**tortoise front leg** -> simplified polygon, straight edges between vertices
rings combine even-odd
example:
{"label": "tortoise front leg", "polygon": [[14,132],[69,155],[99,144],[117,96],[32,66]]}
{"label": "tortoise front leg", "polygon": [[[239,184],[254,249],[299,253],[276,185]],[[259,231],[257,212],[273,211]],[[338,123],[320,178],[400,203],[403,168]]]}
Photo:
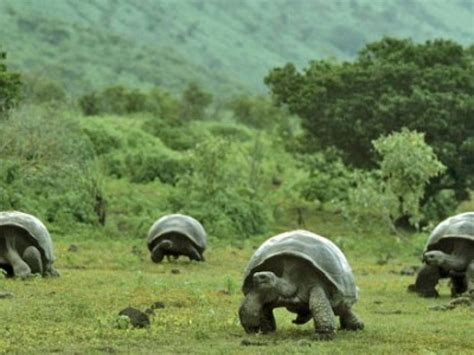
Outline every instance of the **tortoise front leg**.
{"label": "tortoise front leg", "polygon": [[25,263],[19,254],[16,248],[15,241],[15,235],[11,234],[5,236],[6,253],[4,255],[5,259],[9,262],[13,269],[13,272],[16,277],[23,277],[21,278],[27,277],[31,275],[31,270],[27,263]]}
{"label": "tortoise front leg", "polygon": [[260,295],[253,290],[249,292],[246,296],[239,309],[239,316],[241,324],[247,333],[257,333],[261,328],[261,320],[264,318],[263,313],[264,313],[263,306]]}
{"label": "tortoise front leg", "polygon": [[166,254],[167,251],[171,250],[173,244],[171,241],[167,240],[163,240],[154,247],[151,252],[151,258],[153,262],[157,263],[161,262]]}
{"label": "tortoise front leg", "polygon": [[425,297],[438,297],[439,295],[435,288],[441,276],[440,274],[440,270],[438,266],[429,265],[425,264],[419,271],[414,285],[409,285],[408,290],[417,292],[420,296]]}
{"label": "tortoise front leg", "polygon": [[261,331],[264,333],[274,332],[276,329],[276,322],[273,313],[273,308],[269,305],[267,304],[262,307],[260,326]]}
{"label": "tortoise front leg", "polygon": [[330,303],[324,290],[321,285],[316,285],[310,290],[309,307],[314,320],[315,326],[315,330],[320,340],[330,340],[334,339],[335,335],[336,326],[335,319],[335,315],[333,311]]}
{"label": "tortoise front leg", "polygon": [[43,275],[43,265],[40,251],[35,247],[33,246],[29,246],[24,250],[23,255],[23,260],[27,263],[30,268],[32,273],[34,274],[38,274]]}
{"label": "tortoise front leg", "polygon": [[339,316],[340,317],[340,321],[341,329],[350,330],[355,331],[364,329],[364,324],[357,315],[353,312],[351,308],[345,308],[341,313]]}
{"label": "tortoise front leg", "polygon": [[474,260],[472,260],[468,266],[466,271],[466,275],[467,291],[470,298],[474,301]]}

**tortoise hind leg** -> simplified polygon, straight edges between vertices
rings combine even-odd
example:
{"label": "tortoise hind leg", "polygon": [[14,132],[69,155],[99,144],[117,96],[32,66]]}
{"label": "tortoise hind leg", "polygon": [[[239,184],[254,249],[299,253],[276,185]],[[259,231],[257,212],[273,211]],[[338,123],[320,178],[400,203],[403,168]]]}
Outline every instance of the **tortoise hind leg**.
{"label": "tortoise hind leg", "polygon": [[312,317],[312,315],[310,311],[306,312],[301,311],[297,313],[297,315],[296,319],[293,320],[292,323],[300,325],[303,324],[307,323]]}
{"label": "tortoise hind leg", "polygon": [[457,297],[459,296],[467,290],[467,278],[465,274],[466,273],[455,273],[451,272],[450,275],[451,275],[450,279],[451,287],[451,297]]}
{"label": "tortoise hind leg", "polygon": [[469,296],[474,302],[474,260],[472,260],[468,266],[466,272],[467,290]]}
{"label": "tortoise hind leg", "polygon": [[6,251],[4,254],[5,259],[9,262],[13,269],[14,276],[19,277],[27,277],[31,275],[31,270],[27,263],[25,263],[18,253],[15,242],[16,234],[13,233],[9,235],[5,235],[5,241]]}
{"label": "tortoise hind leg", "polygon": [[340,317],[340,321],[341,329],[350,330],[355,331],[364,329],[364,324],[356,314],[349,308],[347,308],[343,310],[343,312],[338,316]]}
{"label": "tortoise hind leg", "polygon": [[439,295],[435,288],[438,282],[441,277],[439,267],[427,265],[425,263],[419,271],[416,279],[415,284],[409,286],[407,290],[416,292],[423,297],[438,297]]}
{"label": "tortoise hind leg", "polygon": [[313,317],[315,324],[315,330],[318,335],[319,340],[330,340],[334,339],[335,335],[336,326],[335,319],[335,315],[333,311],[330,303],[324,290],[321,285],[317,285],[312,288],[310,292],[309,307]]}
{"label": "tortoise hind leg", "polygon": [[34,274],[38,274],[42,275],[43,273],[43,265],[41,255],[39,251],[36,247],[32,246],[28,246],[24,251],[22,257],[23,255],[23,260],[27,263],[30,268],[32,273]]}

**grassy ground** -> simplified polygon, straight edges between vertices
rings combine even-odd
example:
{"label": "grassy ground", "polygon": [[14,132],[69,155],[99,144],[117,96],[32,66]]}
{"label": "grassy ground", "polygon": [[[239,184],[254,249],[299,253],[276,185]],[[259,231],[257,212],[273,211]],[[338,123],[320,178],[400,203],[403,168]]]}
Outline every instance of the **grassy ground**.
{"label": "grassy ground", "polygon": [[[339,331],[334,342],[319,342],[312,340],[312,323],[297,327],[291,323],[292,315],[281,308],[276,313],[278,330],[275,334],[247,336],[238,322],[237,311],[241,298],[240,285],[243,268],[260,240],[250,241],[241,247],[218,245],[211,246],[206,254],[207,262],[199,263],[180,260],[156,265],[151,262],[143,240],[120,241],[83,239],[61,237],[56,240],[57,267],[63,274],[58,279],[1,280],[0,289],[12,292],[14,297],[0,300],[0,351],[20,353],[107,353],[122,352],[145,353],[276,353],[387,354],[414,353],[423,354],[446,353],[459,354],[472,352],[474,348],[474,309],[463,306],[444,312],[429,310],[429,306],[448,303],[450,291],[444,282],[440,288],[441,298],[434,300],[422,299],[406,292],[406,286],[413,281],[413,276],[402,276],[398,273],[404,266],[417,264],[416,257],[405,254],[402,258],[393,258],[383,265],[375,255],[360,256],[360,251],[346,251],[361,291],[361,298],[354,308],[365,322],[366,329],[358,333]],[[120,328],[117,315],[121,309],[131,306],[144,310],[157,300],[163,302],[166,307],[155,311],[148,329]],[[70,244],[77,245],[77,251],[69,251]]]}

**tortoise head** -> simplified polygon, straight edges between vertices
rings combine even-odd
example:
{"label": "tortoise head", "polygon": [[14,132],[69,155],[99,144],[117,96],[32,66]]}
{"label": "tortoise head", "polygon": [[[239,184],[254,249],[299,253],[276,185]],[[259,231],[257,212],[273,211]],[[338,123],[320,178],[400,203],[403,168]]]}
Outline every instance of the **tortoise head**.
{"label": "tortoise head", "polygon": [[441,266],[443,264],[447,261],[448,254],[445,253],[441,251],[435,250],[423,253],[423,261],[424,262],[429,265],[437,266]]}
{"label": "tortoise head", "polygon": [[267,290],[276,289],[278,280],[277,276],[272,272],[265,271],[263,272],[257,272],[253,274],[253,283],[256,288],[263,290]]}

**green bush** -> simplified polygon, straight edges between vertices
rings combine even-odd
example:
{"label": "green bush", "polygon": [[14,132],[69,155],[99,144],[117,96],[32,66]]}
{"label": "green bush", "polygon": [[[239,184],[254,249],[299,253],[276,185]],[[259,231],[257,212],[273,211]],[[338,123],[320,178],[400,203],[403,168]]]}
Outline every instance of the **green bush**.
{"label": "green bush", "polygon": [[19,102],[20,98],[21,81],[19,73],[7,71],[7,67],[3,62],[6,58],[6,53],[0,50],[0,114],[1,114],[15,106]]}
{"label": "green bush", "polygon": [[182,158],[179,154],[173,152],[156,146],[155,148],[139,149],[129,152],[125,154],[125,164],[131,182],[140,183],[153,181],[159,179],[162,183],[175,184],[180,176],[188,169],[186,160]]}
{"label": "green bush", "polygon": [[0,135],[6,138],[0,145],[1,162],[0,167],[0,188],[2,192],[0,202],[0,210],[15,209],[35,214],[51,222],[62,222],[103,223],[105,219],[105,202],[101,184],[100,172],[95,162],[95,155],[89,140],[82,133],[78,125],[64,112],[42,107],[24,106],[15,110],[6,121],[0,123]]}
{"label": "green bush", "polygon": [[265,193],[261,188],[259,176],[249,163],[246,152],[234,143],[217,138],[213,138],[198,145],[191,155],[190,162],[190,171],[181,178],[176,187],[170,194],[168,200],[171,211],[179,211],[192,215],[202,222],[209,233],[222,238],[246,238],[250,236],[267,232],[268,224],[272,221],[271,207],[266,204],[264,200]]}
{"label": "green bush", "polygon": [[199,143],[204,141],[211,136],[209,132],[201,123],[193,122],[181,125],[177,123],[171,123],[165,120],[155,117],[146,121],[143,128],[159,138],[165,145],[171,149],[179,151],[183,151],[195,148]]}
{"label": "green bush", "polygon": [[143,183],[158,180],[164,183],[171,184],[176,183],[178,177],[186,171],[188,167],[187,163],[180,153],[172,151],[157,138],[139,128],[140,127],[139,117],[132,119],[128,117],[104,116],[94,119],[82,119],[82,128],[93,144],[95,151],[100,157],[105,171],[108,175],[120,178],[125,177],[129,178],[132,183]]}
{"label": "green bush", "polygon": [[318,153],[301,156],[302,166],[304,170],[309,172],[309,177],[301,184],[301,194],[307,201],[311,201],[323,203],[334,201],[339,201],[346,200],[349,189],[353,186],[354,182],[353,173],[336,154],[327,151],[326,153]]}
{"label": "green bush", "polygon": [[148,112],[147,101],[147,95],[136,89],[129,89],[120,85],[105,88],[102,92],[92,92],[82,96],[79,98],[78,103],[85,115],[95,115],[107,113],[112,114],[124,115],[132,113],[144,112]]}

